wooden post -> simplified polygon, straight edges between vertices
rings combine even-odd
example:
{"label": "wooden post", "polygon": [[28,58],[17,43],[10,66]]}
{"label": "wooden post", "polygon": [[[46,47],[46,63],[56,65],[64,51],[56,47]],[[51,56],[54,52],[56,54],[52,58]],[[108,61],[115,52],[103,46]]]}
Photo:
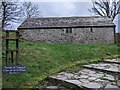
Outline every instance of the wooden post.
{"label": "wooden post", "polygon": [[11,62],[14,63],[13,58],[13,51],[11,51]]}
{"label": "wooden post", "polygon": [[116,39],[117,41],[116,37],[116,33],[115,28],[117,26],[114,26],[114,44],[116,44]]}
{"label": "wooden post", "polygon": [[16,65],[18,65],[19,55],[19,32],[16,32]]}
{"label": "wooden post", "polygon": [[5,57],[6,62],[5,60],[7,66],[8,59],[8,55],[9,45],[9,39],[8,40],[7,38],[9,38],[9,32],[7,30],[6,33],[6,59]]}

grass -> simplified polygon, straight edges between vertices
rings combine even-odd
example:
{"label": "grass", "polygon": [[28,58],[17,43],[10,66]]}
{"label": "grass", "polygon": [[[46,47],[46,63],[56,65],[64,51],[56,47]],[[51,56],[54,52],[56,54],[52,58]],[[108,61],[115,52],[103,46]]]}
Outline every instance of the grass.
{"label": "grass", "polygon": [[[48,44],[44,43],[36,42],[21,40],[20,45],[20,58],[19,63],[27,67],[27,71],[25,73],[21,73],[16,75],[15,74],[11,75],[3,75],[3,87],[6,88],[12,87],[27,88],[38,87],[42,86],[44,82],[43,80],[50,75],[52,75],[58,73],[62,71],[69,71],[69,72],[73,71],[75,72],[81,69],[82,65],[100,61],[102,58],[109,57],[113,57],[119,55],[120,55],[120,50],[119,52],[120,47],[119,47],[116,45],[101,45],[75,44]],[[11,45],[12,49],[14,49],[15,43],[13,42],[9,45]],[[5,46],[3,41],[3,48]]]}

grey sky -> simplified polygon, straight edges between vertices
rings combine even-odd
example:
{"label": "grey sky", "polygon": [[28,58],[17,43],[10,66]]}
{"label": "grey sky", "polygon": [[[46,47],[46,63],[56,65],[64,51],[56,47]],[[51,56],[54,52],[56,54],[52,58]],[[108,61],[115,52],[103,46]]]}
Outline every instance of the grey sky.
{"label": "grey sky", "polygon": [[[34,2],[32,3],[38,4],[41,12],[41,16],[46,17],[62,17],[60,16],[64,17],[67,16],[65,17],[72,16],[88,16],[95,15],[87,10],[90,9],[92,6],[91,2]],[[118,19],[116,20],[115,20],[117,27],[118,27],[117,23]],[[18,24],[14,25],[17,26],[18,26]],[[118,32],[117,29],[116,31]]]}
{"label": "grey sky", "polygon": [[93,15],[87,10],[92,7],[91,6],[90,2],[40,2],[39,5],[41,12],[44,17],[46,16],[50,17],[48,16],[86,16]]}

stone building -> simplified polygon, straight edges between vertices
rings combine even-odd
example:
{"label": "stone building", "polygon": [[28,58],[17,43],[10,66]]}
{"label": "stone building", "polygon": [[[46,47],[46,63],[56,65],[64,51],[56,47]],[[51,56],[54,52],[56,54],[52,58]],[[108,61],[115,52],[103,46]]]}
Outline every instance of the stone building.
{"label": "stone building", "polygon": [[105,43],[109,44],[114,43],[115,33],[115,26],[111,20],[106,17],[92,16],[90,17],[58,17],[40,18],[29,18],[24,21],[18,28],[19,31],[20,29],[20,34],[22,38],[29,40],[45,42],[50,43],[81,43],[90,44],[92,43],[97,44],[101,44]]}

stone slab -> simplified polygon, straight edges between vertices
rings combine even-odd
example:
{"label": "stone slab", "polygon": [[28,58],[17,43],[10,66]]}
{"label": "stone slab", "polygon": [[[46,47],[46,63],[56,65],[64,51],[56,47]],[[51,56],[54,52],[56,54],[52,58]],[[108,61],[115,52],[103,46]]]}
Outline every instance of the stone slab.
{"label": "stone slab", "polygon": [[113,63],[120,64],[120,59],[118,58],[116,59],[107,59],[102,62]]}
{"label": "stone slab", "polygon": [[120,65],[119,64],[107,63],[98,63],[100,64],[96,64],[84,65],[85,68],[94,69],[103,71],[116,73],[120,73]]}
{"label": "stone slab", "polygon": [[92,88],[93,89],[97,88],[95,89],[100,88],[101,88],[101,85],[99,83],[93,82],[89,82],[91,83],[83,84],[82,87],[90,89]]}
{"label": "stone slab", "polygon": [[83,83],[78,80],[65,80],[65,82],[72,83],[70,84],[81,85],[79,84]]}

